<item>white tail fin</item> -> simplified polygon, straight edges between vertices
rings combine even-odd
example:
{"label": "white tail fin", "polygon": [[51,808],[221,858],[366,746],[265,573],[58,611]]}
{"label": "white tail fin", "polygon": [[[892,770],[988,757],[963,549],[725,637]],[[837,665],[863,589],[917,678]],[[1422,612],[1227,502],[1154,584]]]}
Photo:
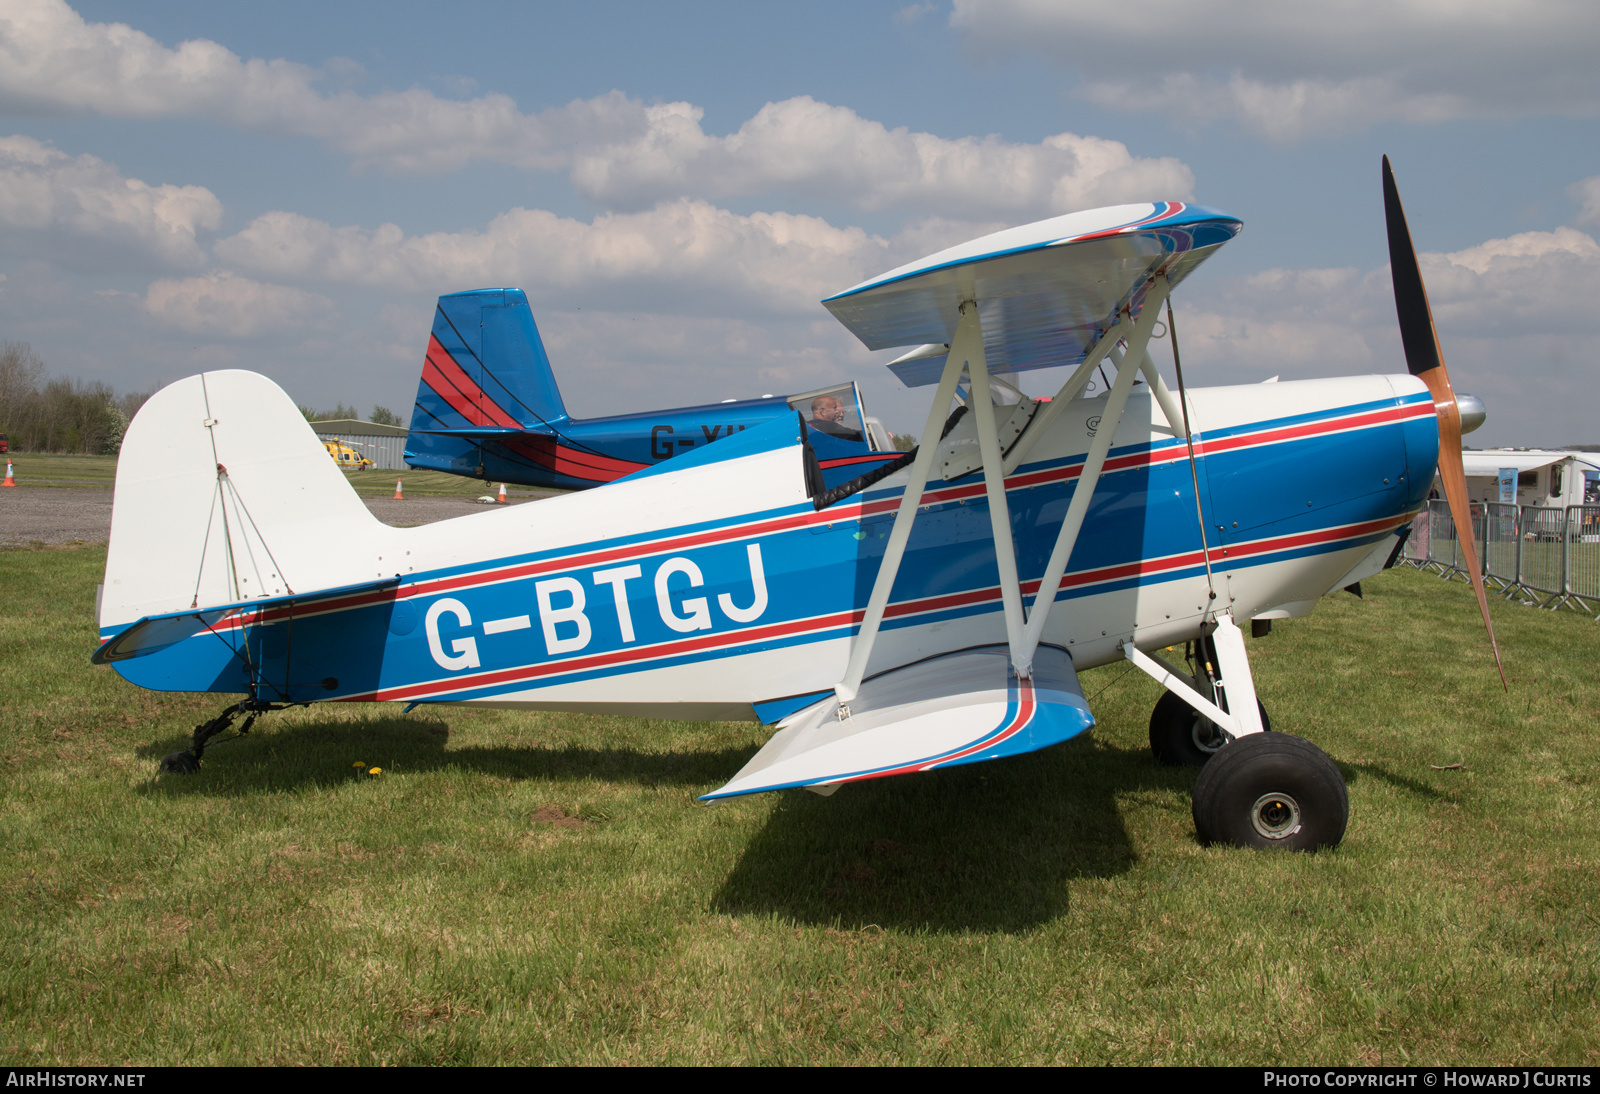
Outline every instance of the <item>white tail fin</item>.
{"label": "white tail fin", "polygon": [[336,467],[294,403],[269,379],[246,371],[218,371],[179,380],[148,399],[127,430],[119,458],[101,620],[102,630],[123,626],[143,616],[343,585],[370,579],[384,531]]}

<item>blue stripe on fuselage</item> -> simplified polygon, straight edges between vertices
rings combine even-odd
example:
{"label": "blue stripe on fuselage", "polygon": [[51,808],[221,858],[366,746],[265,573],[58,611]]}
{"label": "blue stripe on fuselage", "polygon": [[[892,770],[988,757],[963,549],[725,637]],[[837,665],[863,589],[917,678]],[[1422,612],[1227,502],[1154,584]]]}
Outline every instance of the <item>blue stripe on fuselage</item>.
{"label": "blue stripe on fuselage", "polygon": [[[635,671],[640,661],[616,661],[566,672],[557,663],[636,650],[654,668],[802,644],[853,630],[850,613],[864,606],[892,524],[892,509],[863,518],[853,505],[815,515],[798,506],[502,559],[432,571],[408,579],[401,598],[299,619],[293,627],[294,671],[284,667],[273,632],[288,636],[285,624],[252,628],[253,657],[266,681],[289,679],[288,697],[299,700],[382,693],[435,680],[446,691],[452,679],[552,665],[563,682]],[[1228,510],[1202,488],[1207,524],[1228,526],[1223,545],[1393,517],[1413,509],[1415,484],[1432,476],[1414,457],[1433,427],[1429,418],[1274,443],[1271,462],[1256,449],[1215,452],[1201,460],[1203,477],[1243,477],[1270,462],[1259,489],[1310,494],[1314,504],[1243,533],[1253,509]],[[1069,575],[1199,551],[1190,469],[1183,461],[1144,463],[1105,474],[1069,566]],[[918,515],[891,602],[973,594],[967,602],[885,620],[889,629],[997,611],[999,597],[978,595],[999,583],[986,502],[980,493],[931,503]],[[1081,457],[1025,466],[1018,478],[1055,470],[1062,476],[1007,493],[1020,571],[1026,581],[1041,573],[1077,481],[1066,476]],[[134,683],[163,690],[239,691],[244,677],[217,635],[199,635],[164,652],[116,665]],[[1061,590],[1062,600],[1201,572],[1198,562]],[[737,622],[719,603],[724,596],[737,613],[757,599],[746,548],[753,540],[760,548],[768,603],[756,620]],[[1350,415],[1383,402],[1209,433],[1207,441]],[[460,603],[462,613],[436,616],[433,630],[445,660],[460,659],[470,638],[475,665],[446,670],[430,645],[425,615],[445,598]],[[696,622],[696,630],[673,630],[658,603],[655,578],[670,561],[682,558],[699,570],[701,586],[681,567],[666,577],[668,614]],[[605,571],[637,565],[640,575],[623,580],[634,640],[626,642]],[[1228,562],[1246,567],[1349,547],[1347,541],[1301,545]],[[505,678],[450,697],[486,697],[531,685]],[[1405,454],[1406,482],[1380,482],[1397,444]],[[1173,447],[1165,441],[1113,450],[1115,458]],[[527,626],[486,633],[483,624],[525,616]],[[542,562],[556,563],[544,572],[511,577],[506,571]],[[542,603],[557,649],[547,648],[539,585],[550,581]],[[583,590],[582,626],[571,598],[572,580]],[[897,498],[899,490],[871,491],[867,505]],[[673,546],[665,542],[708,533],[712,542]],[[726,645],[704,650],[688,644],[725,637]],[[561,649],[579,639],[584,625],[589,633],[581,648]],[[799,526],[764,532],[775,521]],[[775,624],[792,628],[784,633],[764,633]],[[593,560],[599,551],[623,556]]]}

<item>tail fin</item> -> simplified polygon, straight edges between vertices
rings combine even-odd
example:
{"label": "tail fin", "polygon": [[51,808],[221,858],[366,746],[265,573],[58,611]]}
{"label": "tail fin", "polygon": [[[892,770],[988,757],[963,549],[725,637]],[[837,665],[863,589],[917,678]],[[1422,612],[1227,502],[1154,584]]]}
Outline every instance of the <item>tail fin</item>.
{"label": "tail fin", "polygon": [[473,475],[481,464],[477,443],[469,439],[430,435],[417,430],[482,427],[539,430],[564,422],[568,416],[524,292],[517,289],[483,289],[439,297],[420,381],[405,453],[411,465]]}
{"label": "tail fin", "polygon": [[385,529],[367,509],[288,396],[270,380],[248,371],[218,371],[190,377],[164,388],[145,403],[127,430],[119,456],[100,625],[104,635],[146,616],[372,581]]}

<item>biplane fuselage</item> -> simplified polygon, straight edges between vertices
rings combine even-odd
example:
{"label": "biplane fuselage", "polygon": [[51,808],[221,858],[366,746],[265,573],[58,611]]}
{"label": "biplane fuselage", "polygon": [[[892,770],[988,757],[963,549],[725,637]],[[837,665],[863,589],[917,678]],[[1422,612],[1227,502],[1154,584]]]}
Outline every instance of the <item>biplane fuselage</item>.
{"label": "biplane fuselage", "polygon": [[[797,426],[788,421],[759,428],[651,473],[585,492],[404,529],[367,522],[358,548],[302,559],[303,583],[337,589],[397,575],[394,586],[238,612],[161,652],[115,663],[134,684],[166,690],[239,692],[254,679],[277,701],[461,702],[716,719],[751,719],[763,703],[828,691],[840,677],[901,495],[903,474],[820,512],[806,496]],[[1406,375],[1190,390],[1198,471],[1217,594],[1241,618],[1300,616],[1321,595],[1379,568],[1427,494],[1438,444],[1432,404],[1422,384]],[[1196,636],[1209,598],[1187,453],[1147,396],[1135,393],[1116,433],[1085,534],[1073,553],[1044,642],[1067,649],[1079,669],[1118,659],[1120,642],[1160,647]],[[994,549],[981,475],[929,485],[868,673],[1004,638]],[[1032,597],[1105,399],[1077,399],[1006,483],[1024,595]],[[108,639],[146,611],[131,604],[101,622]],[[234,372],[242,400],[267,399],[261,378]],[[284,593],[259,566],[262,594]],[[234,546],[235,565],[251,551]]]}

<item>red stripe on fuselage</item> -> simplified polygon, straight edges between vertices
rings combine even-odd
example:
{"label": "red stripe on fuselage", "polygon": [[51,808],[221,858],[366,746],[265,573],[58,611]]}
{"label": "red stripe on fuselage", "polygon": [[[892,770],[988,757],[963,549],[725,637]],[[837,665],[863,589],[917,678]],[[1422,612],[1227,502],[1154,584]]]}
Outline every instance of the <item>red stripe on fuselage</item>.
{"label": "red stripe on fuselage", "polygon": [[784,637],[792,633],[854,625],[861,622],[865,611],[856,610],[800,620],[794,620],[664,643],[653,646],[633,647],[537,665],[531,665],[375,691],[341,698],[340,701],[395,701],[465,690],[473,690],[498,684],[531,681],[543,676],[579,671],[632,661],[677,656],[727,646]]}
{"label": "red stripe on fuselage", "polygon": [[[650,661],[809,633],[820,639],[822,631],[859,625],[864,617],[864,609],[845,611],[644,646],[620,649],[564,660],[419,683],[342,697],[338,701],[388,701],[435,697],[457,692],[635,662],[631,671],[644,671]],[[1404,515],[1270,539],[1228,550],[1239,555],[1258,555],[1360,537],[1393,529],[1415,514]],[[1203,552],[1195,550],[1155,559],[1149,559],[1067,574],[1057,592],[1113,580],[1153,575],[1200,566]],[[913,616],[1001,600],[998,585],[892,604],[886,608],[885,618]],[[1037,598],[1040,580],[1033,579],[1020,583],[1023,596]],[[1007,732],[972,746],[978,749],[1011,735]],[[1213,561],[1223,559],[1223,548],[1212,548]],[[957,757],[948,757],[935,763],[944,764]]]}
{"label": "red stripe on fuselage", "polygon": [[836,467],[874,462],[887,462],[899,458],[903,453],[893,454],[873,454],[819,461],[822,469],[831,469]]}
{"label": "red stripe on fuselage", "polygon": [[490,438],[518,455],[533,461],[546,470],[590,482],[609,483],[648,466],[560,444],[555,438],[542,434],[529,433],[518,437]]}

